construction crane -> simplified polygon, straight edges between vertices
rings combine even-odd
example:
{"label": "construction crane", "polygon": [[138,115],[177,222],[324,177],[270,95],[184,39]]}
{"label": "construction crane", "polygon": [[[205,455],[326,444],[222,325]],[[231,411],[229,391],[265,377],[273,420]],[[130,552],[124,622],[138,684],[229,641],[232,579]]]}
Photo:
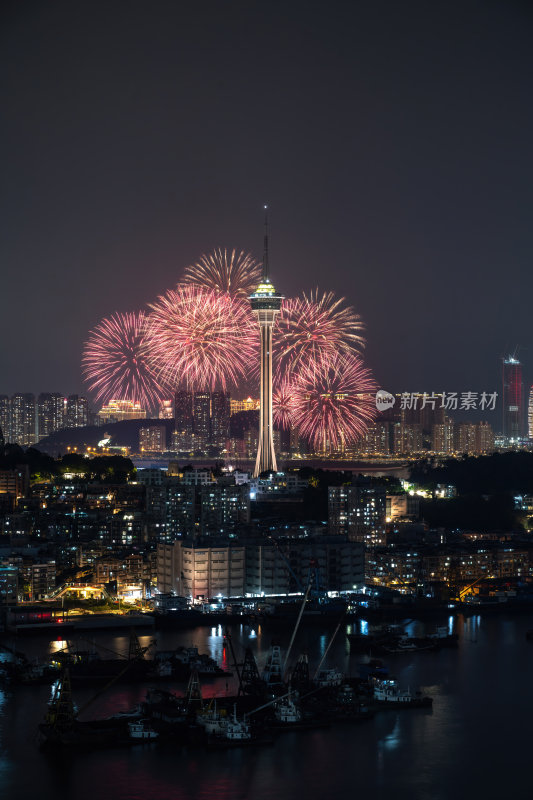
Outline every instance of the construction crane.
{"label": "construction crane", "polygon": [[482,581],[486,579],[491,579],[495,577],[494,575],[483,575],[461,590],[457,593],[456,597],[456,601],[461,602],[463,599],[469,592],[472,588]]}

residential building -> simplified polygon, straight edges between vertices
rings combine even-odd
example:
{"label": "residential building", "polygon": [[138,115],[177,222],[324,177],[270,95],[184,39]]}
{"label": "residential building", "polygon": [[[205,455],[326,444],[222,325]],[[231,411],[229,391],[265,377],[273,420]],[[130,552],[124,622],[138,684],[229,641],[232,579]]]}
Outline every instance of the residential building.
{"label": "residential building", "polygon": [[66,407],[66,427],[71,428],[86,427],[89,423],[89,411],[87,398],[74,394],[75,395],[68,395]]}
{"label": "residential building", "polygon": [[139,451],[142,453],[163,453],[166,449],[166,427],[163,425],[150,425],[152,426],[142,427],[139,430]]}

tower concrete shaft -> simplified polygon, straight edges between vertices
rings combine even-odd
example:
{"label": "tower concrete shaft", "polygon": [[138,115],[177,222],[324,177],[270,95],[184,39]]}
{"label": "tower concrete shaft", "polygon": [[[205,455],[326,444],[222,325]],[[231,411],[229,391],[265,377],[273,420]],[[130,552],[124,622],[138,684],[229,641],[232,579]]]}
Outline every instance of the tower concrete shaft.
{"label": "tower concrete shaft", "polygon": [[273,438],[272,387],[272,349],[273,327],[276,316],[280,310],[283,297],[276,292],[269,276],[268,257],[268,222],[265,217],[265,244],[262,281],[249,299],[253,310],[257,316],[260,328],[260,408],[258,449],[254,473],[255,478],[262,472],[270,470],[277,471],[277,466]]}
{"label": "tower concrete shaft", "polygon": [[273,438],[272,386],[272,332],[277,310],[270,309],[257,312],[260,329],[260,408],[258,449],[254,473],[255,478],[262,472],[269,470],[277,471],[277,466]]}

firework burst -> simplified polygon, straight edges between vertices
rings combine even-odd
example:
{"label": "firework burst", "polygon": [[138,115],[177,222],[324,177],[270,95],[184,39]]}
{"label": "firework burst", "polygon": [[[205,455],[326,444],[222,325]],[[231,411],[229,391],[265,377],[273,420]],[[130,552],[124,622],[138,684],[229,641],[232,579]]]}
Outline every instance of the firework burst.
{"label": "firework burst", "polygon": [[285,430],[289,430],[293,423],[293,415],[294,411],[293,404],[293,388],[291,383],[286,377],[274,385],[272,403],[274,424],[279,428]]}
{"label": "firework burst", "polygon": [[146,317],[144,312],[118,313],[102,320],[89,334],[82,357],[82,371],[86,382],[97,400],[105,403],[112,399],[128,400],[140,403],[143,408],[154,407],[166,396],[156,380],[146,354]]}
{"label": "firework burst", "polygon": [[195,284],[206,288],[228,293],[236,297],[247,298],[257,286],[261,278],[261,265],[257,263],[251,254],[243,251],[229,250],[219,248],[208,254],[203,254],[198,262],[186,268],[184,274],[184,283]]}
{"label": "firework burst", "polygon": [[248,375],[252,364],[257,358],[258,334],[248,303],[227,294],[193,285],[178,284],[175,290],[169,290],[152,305],[147,328],[148,350],[154,370],[162,384],[174,389],[180,385],[195,390],[212,390],[219,387],[224,390]]}
{"label": "firework burst", "polygon": [[320,366],[326,363],[338,353],[346,353],[364,347],[363,323],[352,307],[344,306],[344,299],[335,297],[331,292],[319,295],[318,290],[308,296],[304,293],[301,297],[290,299],[284,302],[274,330],[274,346],[277,377],[297,371],[301,365],[307,367],[312,364]]}
{"label": "firework burst", "polygon": [[337,353],[322,364],[302,367],[292,387],[292,420],[301,435],[309,441],[317,453],[341,449],[355,442],[364,433],[368,424],[374,420],[376,415],[375,396],[376,385],[369,369],[365,368],[360,358],[352,354]]}

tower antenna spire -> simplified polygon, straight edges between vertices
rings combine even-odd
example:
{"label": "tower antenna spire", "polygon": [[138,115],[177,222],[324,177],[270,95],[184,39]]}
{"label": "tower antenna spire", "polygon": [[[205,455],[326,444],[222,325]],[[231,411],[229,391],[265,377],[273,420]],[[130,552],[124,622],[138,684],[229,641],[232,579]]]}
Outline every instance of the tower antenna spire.
{"label": "tower antenna spire", "polygon": [[268,239],[269,235],[268,218],[268,206],[264,205],[265,214],[264,231],[264,243],[263,266],[263,280],[268,280],[269,276],[269,268]]}

